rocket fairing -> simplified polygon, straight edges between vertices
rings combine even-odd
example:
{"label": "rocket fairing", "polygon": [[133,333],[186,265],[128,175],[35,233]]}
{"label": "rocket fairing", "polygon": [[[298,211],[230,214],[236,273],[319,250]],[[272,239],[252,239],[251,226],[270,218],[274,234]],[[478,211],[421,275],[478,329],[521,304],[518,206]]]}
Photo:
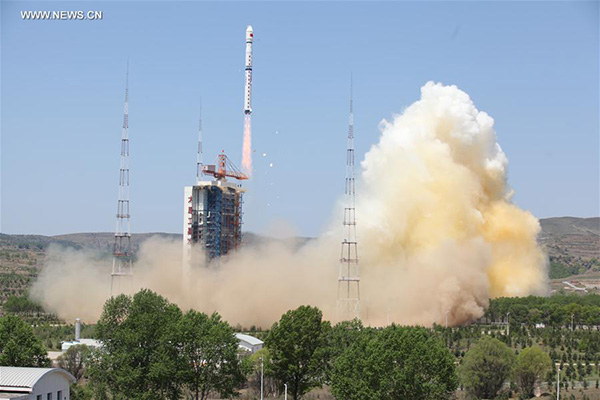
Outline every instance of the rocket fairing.
{"label": "rocket fairing", "polygon": [[246,31],[246,41],[245,64],[245,83],[244,106],[244,114],[251,114],[252,112],[251,102],[252,80],[252,55],[253,35],[253,31],[252,26],[248,25]]}

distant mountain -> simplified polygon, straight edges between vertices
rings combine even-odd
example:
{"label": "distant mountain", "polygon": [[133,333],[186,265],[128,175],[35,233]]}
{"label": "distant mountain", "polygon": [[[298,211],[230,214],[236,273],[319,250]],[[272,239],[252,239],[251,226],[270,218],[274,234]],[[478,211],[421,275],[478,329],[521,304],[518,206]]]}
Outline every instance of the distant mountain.
{"label": "distant mountain", "polygon": [[558,218],[540,219],[542,230],[540,241],[545,247],[550,260],[550,277],[556,279],[562,278],[573,275],[594,274],[600,272],[600,218],[596,217],[592,218],[562,217]]}
{"label": "distant mountain", "polygon": [[[110,253],[113,251],[114,238],[114,233],[106,232],[97,232],[95,233],[75,233],[51,236],[35,235],[18,235],[0,234],[0,249],[17,248],[22,250],[27,249],[42,251],[50,244],[56,244],[65,247],[80,249],[88,249]],[[295,246],[299,246],[313,239],[312,238],[302,237],[297,237],[281,239],[277,239],[250,232],[245,232],[242,238],[242,245],[248,245],[252,246],[257,245],[264,244],[271,241],[281,241]],[[176,241],[182,241],[182,234],[158,232],[150,233],[132,233],[131,238],[132,248],[134,252],[138,251],[141,244],[148,239],[152,237],[159,237]]]}
{"label": "distant mountain", "polygon": [[591,234],[600,237],[600,217],[585,218],[569,217],[557,217],[553,218],[540,219],[540,223],[542,228],[543,235],[554,235],[577,234],[581,234],[586,235]]}
{"label": "distant mountain", "polygon": [[[84,248],[97,250],[104,252],[112,252],[114,243],[114,233],[106,232],[101,232],[99,233],[76,233],[53,236],[51,237],[53,240],[73,243]],[[139,245],[151,237],[160,237],[173,240],[182,240],[182,235],[180,234],[165,233],[161,232],[154,232],[152,233],[135,233],[131,235],[131,240],[132,248],[134,252],[139,250]]]}
{"label": "distant mountain", "polygon": [[577,258],[587,259],[600,258],[600,218],[586,218],[562,217],[560,218],[550,218],[540,220],[542,231],[540,238],[541,243],[546,245],[548,252],[550,256],[569,256]]}

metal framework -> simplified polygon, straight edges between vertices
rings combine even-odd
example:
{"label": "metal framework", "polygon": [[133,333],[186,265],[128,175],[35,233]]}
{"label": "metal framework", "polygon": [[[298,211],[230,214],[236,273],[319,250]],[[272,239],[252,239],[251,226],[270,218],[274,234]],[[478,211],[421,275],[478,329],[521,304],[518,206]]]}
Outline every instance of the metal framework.
{"label": "metal framework", "polygon": [[198,244],[202,245],[208,258],[212,259],[226,254],[240,245],[242,237],[242,201],[243,190],[237,185],[228,185],[221,182],[206,182],[208,183],[191,187],[188,196],[187,242],[189,245]]}
{"label": "metal framework", "polygon": [[202,99],[200,99],[199,121],[198,142],[197,156],[196,179],[196,183],[200,182],[202,177],[203,163],[203,151],[202,144],[203,140],[202,123]]}
{"label": "metal framework", "polygon": [[351,79],[350,109],[349,118],[349,126],[347,144],[345,191],[346,202],[344,210],[344,217],[343,222],[345,233],[345,237],[342,242],[339,272],[338,278],[337,311],[339,320],[348,320],[356,318],[360,318],[360,281],[358,251],[356,235],[355,202],[354,139],[353,103],[352,86],[352,77]]}
{"label": "metal framework", "polygon": [[[242,218],[243,190],[240,185],[228,182],[226,178],[232,178],[238,180],[247,180],[248,176],[240,171],[229,159],[224,152],[218,155],[217,164],[203,165],[201,106],[200,108],[196,177],[196,185],[185,188],[184,223],[184,264],[188,269],[194,262],[188,246],[199,244],[203,247],[205,255],[209,259],[217,258],[236,248],[241,244],[242,234]],[[213,177],[215,181],[202,181],[202,174]]]}
{"label": "metal framework", "polygon": [[113,263],[111,275],[111,295],[114,295],[125,292],[127,293],[131,291],[132,278],[133,274],[132,261],[130,223],[129,170],[129,148],[128,125],[128,87],[129,61],[127,67],[125,94],[124,113],[121,140],[118,205],[116,217],[117,218],[115,236],[115,240],[113,250]]}

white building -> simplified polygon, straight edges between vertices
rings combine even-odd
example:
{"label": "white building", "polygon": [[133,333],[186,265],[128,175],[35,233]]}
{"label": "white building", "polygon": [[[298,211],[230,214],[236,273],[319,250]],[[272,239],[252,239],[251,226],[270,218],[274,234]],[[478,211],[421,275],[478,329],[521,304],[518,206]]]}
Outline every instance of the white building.
{"label": "white building", "polygon": [[66,351],[67,350],[71,347],[77,345],[85,345],[91,348],[101,348],[103,343],[95,339],[82,338],[78,340],[77,340],[62,342],[61,344],[61,348],[62,352]]}
{"label": "white building", "polygon": [[81,320],[78,318],[76,318],[75,323],[75,340],[71,341],[66,341],[61,343],[61,351],[63,352],[67,350],[71,347],[77,345],[85,345],[91,348],[101,348],[103,343],[97,340],[85,338],[81,338]]}
{"label": "white building", "polygon": [[264,345],[264,342],[257,338],[252,336],[239,333],[234,334],[238,340],[238,346],[243,349],[252,353],[254,353],[262,349]]}
{"label": "white building", "polygon": [[57,368],[37,368],[15,367],[0,367],[0,399],[23,400],[69,400],[70,396],[69,388],[71,384],[76,382],[75,378],[65,370]]}

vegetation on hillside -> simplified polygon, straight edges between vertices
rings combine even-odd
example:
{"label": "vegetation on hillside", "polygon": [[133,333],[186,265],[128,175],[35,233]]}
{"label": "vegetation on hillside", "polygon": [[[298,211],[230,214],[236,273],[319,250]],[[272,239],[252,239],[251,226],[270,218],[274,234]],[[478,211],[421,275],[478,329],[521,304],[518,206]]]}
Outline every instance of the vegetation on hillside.
{"label": "vegetation on hillside", "polygon": [[537,324],[559,327],[559,326],[584,325],[596,326],[600,325],[600,295],[596,294],[579,295],[573,294],[558,294],[548,297],[529,296],[525,297],[511,297],[492,299],[485,313],[486,322],[508,321],[529,326]]}

